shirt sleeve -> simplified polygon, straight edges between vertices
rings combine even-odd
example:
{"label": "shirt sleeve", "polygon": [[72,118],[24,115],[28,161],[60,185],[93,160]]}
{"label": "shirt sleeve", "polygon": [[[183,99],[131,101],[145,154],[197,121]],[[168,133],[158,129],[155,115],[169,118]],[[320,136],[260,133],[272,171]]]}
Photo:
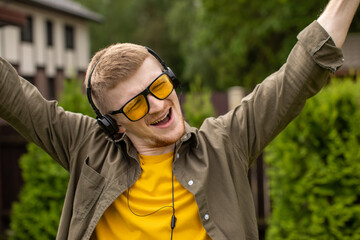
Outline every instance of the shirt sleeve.
{"label": "shirt sleeve", "polygon": [[313,59],[318,65],[334,73],[341,67],[344,61],[343,55],[341,49],[336,47],[334,42],[328,33],[321,26],[317,21],[315,21],[300,33],[299,32],[298,39],[299,43],[303,46],[305,50]]}
{"label": "shirt sleeve", "polygon": [[286,62],[279,70],[268,77],[260,84],[247,96],[242,101],[235,109],[213,121],[210,120],[204,124],[204,128],[210,128],[220,125],[225,132],[224,134],[230,138],[230,142],[238,153],[241,159],[247,167],[261,152],[287,125],[292,120],[300,113],[305,104],[306,100],[317,93],[326,84],[330,72],[335,72],[342,64],[344,60],[341,49],[337,48],[329,35],[316,20],[298,35],[298,41],[290,53]]}
{"label": "shirt sleeve", "polygon": [[11,125],[28,140],[35,143],[51,155],[51,157],[60,163],[65,169],[69,169],[69,161],[71,152],[76,151],[77,146],[84,142],[86,138],[90,133],[89,129],[94,125],[95,120],[89,117],[79,114],[68,112],[58,106],[56,101],[48,101],[44,99],[36,87],[19,76],[14,68],[5,60],[0,57],[0,116]]}

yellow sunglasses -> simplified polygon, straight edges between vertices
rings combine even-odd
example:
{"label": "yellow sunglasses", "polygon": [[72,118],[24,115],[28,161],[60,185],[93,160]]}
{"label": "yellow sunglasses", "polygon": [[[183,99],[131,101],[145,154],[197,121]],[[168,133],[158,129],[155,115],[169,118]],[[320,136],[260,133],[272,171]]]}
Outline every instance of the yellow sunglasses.
{"label": "yellow sunglasses", "polygon": [[174,88],[174,86],[170,76],[169,75],[173,74],[172,72],[167,69],[167,70],[160,74],[145,90],[138,94],[127,102],[118,110],[110,112],[111,115],[122,113],[131,121],[137,121],[141,119],[148,113],[150,108],[147,96],[149,94],[160,100],[162,100],[166,98],[170,95]]}

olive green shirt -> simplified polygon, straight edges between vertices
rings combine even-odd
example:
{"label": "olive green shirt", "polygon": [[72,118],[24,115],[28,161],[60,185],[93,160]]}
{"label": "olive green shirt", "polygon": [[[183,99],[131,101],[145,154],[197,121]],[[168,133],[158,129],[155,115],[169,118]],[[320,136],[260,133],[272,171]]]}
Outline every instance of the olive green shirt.
{"label": "olive green shirt", "polygon": [[[254,205],[247,175],[250,164],[276,135],[293,119],[299,114],[307,99],[317,93],[326,82],[330,71],[334,73],[343,61],[341,50],[336,48],[331,38],[316,20],[298,35],[298,41],[281,69],[267,78],[260,84],[233,110],[221,117],[206,119],[199,130],[186,125],[186,134],[177,142],[174,164],[174,173],[177,180],[195,196],[202,224],[210,237],[215,240],[236,239],[258,240],[258,232]],[[33,85],[19,77],[15,70],[5,60],[0,59],[0,117],[8,122],[28,140],[34,142],[46,151],[69,172],[70,178],[58,232],[57,239],[90,239],[99,220],[104,212],[115,199],[127,189],[127,161],[129,165],[130,186],[139,178],[141,171],[137,151],[125,135],[116,141],[118,146],[112,141],[106,138],[94,119],[83,115],[65,111],[54,101],[46,101]]]}

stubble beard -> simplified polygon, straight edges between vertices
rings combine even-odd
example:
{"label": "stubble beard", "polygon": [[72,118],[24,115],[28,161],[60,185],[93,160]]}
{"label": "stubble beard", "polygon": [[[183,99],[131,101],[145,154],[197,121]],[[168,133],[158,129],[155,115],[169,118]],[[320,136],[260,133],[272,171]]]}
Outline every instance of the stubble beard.
{"label": "stubble beard", "polygon": [[180,130],[175,132],[175,135],[171,136],[165,136],[167,137],[161,136],[162,137],[157,136],[153,136],[152,141],[153,147],[157,148],[169,146],[176,143],[185,133],[185,125],[183,117],[180,122],[180,126],[178,128],[182,129]]}

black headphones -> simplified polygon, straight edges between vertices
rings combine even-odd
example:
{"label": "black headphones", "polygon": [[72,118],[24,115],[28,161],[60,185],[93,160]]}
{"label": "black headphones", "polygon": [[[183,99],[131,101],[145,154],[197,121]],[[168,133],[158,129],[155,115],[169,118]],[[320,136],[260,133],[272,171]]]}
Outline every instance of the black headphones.
{"label": "black headphones", "polygon": [[[118,133],[119,128],[115,120],[108,114],[102,115],[99,110],[96,106],[92,99],[91,92],[91,77],[95,68],[99,61],[100,61],[101,57],[100,58],[94,65],[89,75],[87,83],[87,94],[88,100],[90,104],[96,115],[97,122],[101,128],[109,137],[113,138],[116,133]],[[177,86],[178,82],[177,78],[170,68],[169,68],[156,52],[151,49],[147,47],[145,47],[149,53],[157,59],[163,67],[165,71],[169,71],[169,75],[175,87]]]}

